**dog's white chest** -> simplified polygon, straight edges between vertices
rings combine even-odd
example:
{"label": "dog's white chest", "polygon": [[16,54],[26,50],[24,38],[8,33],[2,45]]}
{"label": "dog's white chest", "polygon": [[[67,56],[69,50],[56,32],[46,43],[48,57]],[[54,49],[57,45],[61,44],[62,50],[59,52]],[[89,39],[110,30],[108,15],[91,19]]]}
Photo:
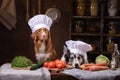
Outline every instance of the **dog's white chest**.
{"label": "dog's white chest", "polygon": [[46,49],[45,44],[46,43],[42,43],[40,48],[39,49],[40,54],[41,53],[45,53],[45,47]]}

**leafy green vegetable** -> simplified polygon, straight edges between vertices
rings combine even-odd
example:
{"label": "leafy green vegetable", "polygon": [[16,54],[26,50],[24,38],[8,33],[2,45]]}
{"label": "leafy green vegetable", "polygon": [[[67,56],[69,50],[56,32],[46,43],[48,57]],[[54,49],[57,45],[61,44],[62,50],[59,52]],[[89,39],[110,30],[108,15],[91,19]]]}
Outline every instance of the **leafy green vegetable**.
{"label": "leafy green vegetable", "polygon": [[14,67],[25,68],[32,65],[32,61],[29,59],[23,56],[18,56],[14,58],[13,59],[11,63],[11,66]]}
{"label": "leafy green vegetable", "polygon": [[107,63],[105,64],[109,65],[110,61],[107,57],[103,55],[99,55],[98,57],[97,55],[95,62],[98,63]]}

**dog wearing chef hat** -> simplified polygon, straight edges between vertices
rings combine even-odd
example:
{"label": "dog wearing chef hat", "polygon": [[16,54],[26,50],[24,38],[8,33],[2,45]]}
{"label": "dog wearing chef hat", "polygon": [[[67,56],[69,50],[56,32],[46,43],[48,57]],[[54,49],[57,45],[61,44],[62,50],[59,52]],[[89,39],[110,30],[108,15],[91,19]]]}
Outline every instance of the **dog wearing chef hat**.
{"label": "dog wearing chef hat", "polygon": [[76,68],[80,68],[81,65],[85,63],[89,63],[88,62],[87,52],[92,50],[92,46],[91,45],[86,43],[82,41],[77,41],[70,40],[66,41],[66,43],[64,47],[63,53],[63,57],[62,55],[61,60],[65,61],[67,64],[72,66]]}
{"label": "dog wearing chef hat", "polygon": [[38,61],[45,60],[49,60],[47,59],[52,60],[53,60],[57,58],[57,54],[54,48],[51,40],[50,29],[51,26],[53,22],[51,18],[46,15],[42,14],[38,15],[36,15],[33,17],[28,21],[28,25],[29,25],[32,32],[31,37],[33,38],[34,42],[34,47],[36,59]]}

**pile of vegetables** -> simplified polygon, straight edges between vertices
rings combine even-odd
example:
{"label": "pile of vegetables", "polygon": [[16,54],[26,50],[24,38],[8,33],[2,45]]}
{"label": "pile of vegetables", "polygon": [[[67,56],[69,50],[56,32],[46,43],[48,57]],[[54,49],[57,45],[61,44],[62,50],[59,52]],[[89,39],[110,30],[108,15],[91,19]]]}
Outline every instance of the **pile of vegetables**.
{"label": "pile of vegetables", "polygon": [[96,71],[101,70],[105,70],[109,69],[108,65],[107,67],[105,63],[100,63],[96,64],[92,63],[88,63],[90,64],[85,64],[81,65],[81,69],[83,70]]}
{"label": "pile of vegetables", "polygon": [[30,67],[30,70],[35,70],[42,67],[53,68],[61,69],[66,67],[66,63],[63,61],[59,59],[57,59],[53,61],[40,61],[35,64],[33,64],[33,63],[30,59],[25,57],[26,56],[16,56],[18,57],[14,57],[11,63],[11,67],[16,68],[16,67],[19,68],[26,68]]}
{"label": "pile of vegetables", "polygon": [[61,69],[66,67],[66,63],[63,61],[59,59],[57,59],[53,61],[49,61],[44,63],[44,67],[50,68],[54,68]]}
{"label": "pile of vegetables", "polygon": [[33,62],[28,58],[27,58],[23,56],[16,56],[18,57],[14,57],[11,63],[11,66],[14,67],[22,68],[26,68],[32,65]]}
{"label": "pile of vegetables", "polygon": [[36,64],[31,66],[30,70],[35,70],[41,67],[44,67],[52,69],[54,68],[57,69],[62,69],[66,67],[66,63],[63,61],[59,59],[56,59],[52,61],[40,61]]}
{"label": "pile of vegetables", "polygon": [[104,55],[100,55],[96,57],[95,62],[96,63],[90,63],[81,65],[81,69],[83,70],[96,71],[101,70],[105,70],[109,69],[108,64],[109,66],[110,60]]}

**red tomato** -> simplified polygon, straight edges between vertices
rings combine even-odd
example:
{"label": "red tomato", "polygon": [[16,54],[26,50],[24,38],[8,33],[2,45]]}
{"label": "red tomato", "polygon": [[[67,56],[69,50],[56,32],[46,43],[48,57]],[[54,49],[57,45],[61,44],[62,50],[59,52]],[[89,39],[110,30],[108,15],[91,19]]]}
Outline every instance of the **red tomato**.
{"label": "red tomato", "polygon": [[63,68],[63,64],[59,63],[55,66],[59,69],[62,69]]}
{"label": "red tomato", "polygon": [[61,60],[60,59],[56,59],[55,62],[56,64],[60,62]]}
{"label": "red tomato", "polygon": [[48,67],[51,68],[55,68],[56,66],[55,62],[52,61],[48,63]]}
{"label": "red tomato", "polygon": [[49,62],[45,62],[44,65],[44,67],[48,67]]}
{"label": "red tomato", "polygon": [[63,67],[66,67],[66,63],[63,61],[62,60]]}
{"label": "red tomato", "polygon": [[57,63],[63,63],[63,61],[62,60],[59,60],[55,63],[59,64]]}
{"label": "red tomato", "polygon": [[57,67],[57,64],[62,64],[64,68],[65,66],[66,68],[66,63],[63,61],[59,59],[57,59],[56,58],[55,63]]}

